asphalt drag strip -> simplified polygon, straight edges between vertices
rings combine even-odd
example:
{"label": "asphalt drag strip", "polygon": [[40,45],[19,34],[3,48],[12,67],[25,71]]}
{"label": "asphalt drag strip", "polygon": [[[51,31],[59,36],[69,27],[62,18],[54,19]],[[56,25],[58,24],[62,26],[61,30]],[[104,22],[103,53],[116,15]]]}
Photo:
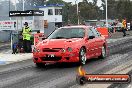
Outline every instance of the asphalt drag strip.
{"label": "asphalt drag strip", "polygon": [[[62,66],[54,65],[49,65],[45,67],[47,68],[36,68],[32,60],[27,60],[29,61],[25,61],[17,63],[0,67],[1,71],[0,72],[0,88],[82,88],[80,87],[86,88],[91,88],[86,86],[88,85],[82,86],[78,85],[76,82],[76,77],[78,66],[72,64],[66,64]],[[123,70],[129,68],[131,65],[132,57],[131,52],[132,54],[132,43],[128,43],[132,41],[128,41],[127,43],[122,42],[121,44],[120,42],[110,45],[109,50],[109,56],[105,59],[99,59],[95,58],[95,59],[88,60],[87,64],[83,66],[87,73],[92,74],[100,74],[110,72],[117,73],[122,71],[120,70]],[[117,68],[122,65],[122,66],[126,65],[127,66],[123,67],[125,69],[118,69],[117,71],[113,70],[113,69]],[[119,47],[118,43],[121,45]],[[121,46],[121,51],[120,49]],[[98,88],[97,86],[96,88]],[[130,65],[127,65],[128,64]]]}
{"label": "asphalt drag strip", "polygon": [[[127,84],[122,84],[116,83],[109,86],[108,88],[132,88],[132,80],[131,81],[131,82]],[[128,73],[131,77],[132,78],[132,74],[132,70],[127,73],[127,75]],[[131,68],[132,66],[132,65],[130,66]]]}
{"label": "asphalt drag strip", "polygon": [[[127,67],[123,69],[121,69],[118,71],[116,68],[116,72],[112,74],[117,74],[115,73],[122,71],[128,68],[132,67],[132,62],[131,64],[132,60],[132,54],[131,56],[132,50],[132,45],[130,41],[132,40],[128,41],[130,42],[121,43],[123,44],[120,43],[118,46],[118,43],[116,47],[116,45],[109,46],[110,52],[110,56],[106,58],[108,60],[104,62],[99,63],[101,62],[96,63],[94,66],[94,68],[98,69],[97,70],[91,73],[90,72],[90,71],[87,66],[84,66],[84,68],[88,74],[103,74],[110,71],[114,68],[119,67],[117,66],[123,65],[122,68],[124,65],[124,63],[129,62],[130,62],[130,66]],[[90,86],[92,87],[88,86],[82,86],[84,87],[77,85],[79,84],[77,84],[70,87],[71,88],[106,88],[110,85],[112,84],[106,85],[108,86],[104,86],[98,87],[101,85],[94,86],[96,87],[92,86],[94,87]],[[123,85],[119,84],[115,86],[115,83],[114,86],[108,88],[126,88],[124,86],[126,86],[128,86],[128,84],[121,84]],[[92,68],[91,65],[88,66]],[[129,87],[131,88],[130,86],[132,85],[129,85]],[[91,69],[91,70],[92,71],[94,69]],[[122,85],[123,86],[124,87],[121,87]],[[109,74],[111,73],[106,73]],[[106,64],[107,62],[107,66]],[[119,85],[120,85],[121,85],[120,87]],[[117,87],[118,85],[119,87]]]}

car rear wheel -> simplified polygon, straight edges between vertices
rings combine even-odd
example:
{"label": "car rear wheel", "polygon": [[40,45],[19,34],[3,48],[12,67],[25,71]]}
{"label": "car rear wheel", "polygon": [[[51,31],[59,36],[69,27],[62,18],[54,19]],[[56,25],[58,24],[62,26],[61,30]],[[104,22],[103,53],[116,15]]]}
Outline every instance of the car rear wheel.
{"label": "car rear wheel", "polygon": [[45,65],[46,64],[40,63],[36,63],[36,67],[44,67]]}
{"label": "car rear wheel", "polygon": [[102,46],[101,51],[101,55],[98,57],[102,59],[106,58],[106,47],[104,46]]}
{"label": "car rear wheel", "polygon": [[86,53],[86,49],[85,48],[81,48],[79,53],[79,57],[80,63],[81,65],[85,65],[86,63],[86,58],[87,60]]}

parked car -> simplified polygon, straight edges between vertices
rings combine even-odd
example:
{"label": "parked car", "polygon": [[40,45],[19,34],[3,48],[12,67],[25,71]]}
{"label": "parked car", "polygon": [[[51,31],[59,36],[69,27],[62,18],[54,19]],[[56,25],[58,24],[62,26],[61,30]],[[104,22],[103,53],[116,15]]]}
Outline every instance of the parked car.
{"label": "parked car", "polygon": [[[116,28],[116,31],[122,31],[122,23],[118,23],[116,26],[112,26]],[[127,23],[127,30],[130,30],[130,23]]]}
{"label": "parked car", "polygon": [[119,23],[115,26],[113,26],[113,30],[115,27],[116,31],[120,31],[118,32],[122,31],[122,23]]}
{"label": "parked car", "polygon": [[36,65],[37,66],[39,67],[47,63],[54,63],[71,62],[77,62],[81,64],[85,64],[87,59],[95,58],[97,57],[101,58],[105,58],[106,57],[107,49],[107,45],[106,38],[99,33],[95,28],[88,26],[65,26],[67,27],[62,27],[56,30],[47,37],[48,38],[44,40],[36,45],[36,46],[33,50],[33,60]]}

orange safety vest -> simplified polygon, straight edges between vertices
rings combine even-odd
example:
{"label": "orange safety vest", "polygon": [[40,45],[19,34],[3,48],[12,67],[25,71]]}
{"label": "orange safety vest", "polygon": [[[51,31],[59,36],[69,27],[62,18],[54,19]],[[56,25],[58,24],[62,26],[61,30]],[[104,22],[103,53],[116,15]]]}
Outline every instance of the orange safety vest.
{"label": "orange safety vest", "polygon": [[125,29],[126,27],[126,20],[123,20],[122,24]]}

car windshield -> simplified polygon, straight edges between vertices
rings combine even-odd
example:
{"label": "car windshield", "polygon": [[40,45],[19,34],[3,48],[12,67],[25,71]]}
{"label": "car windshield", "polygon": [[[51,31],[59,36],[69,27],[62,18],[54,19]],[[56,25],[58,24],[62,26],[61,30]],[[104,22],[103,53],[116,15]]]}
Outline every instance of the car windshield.
{"label": "car windshield", "polygon": [[84,29],[82,28],[63,28],[55,30],[52,34],[51,33],[47,39],[64,39],[77,38],[83,38],[85,34]]}

